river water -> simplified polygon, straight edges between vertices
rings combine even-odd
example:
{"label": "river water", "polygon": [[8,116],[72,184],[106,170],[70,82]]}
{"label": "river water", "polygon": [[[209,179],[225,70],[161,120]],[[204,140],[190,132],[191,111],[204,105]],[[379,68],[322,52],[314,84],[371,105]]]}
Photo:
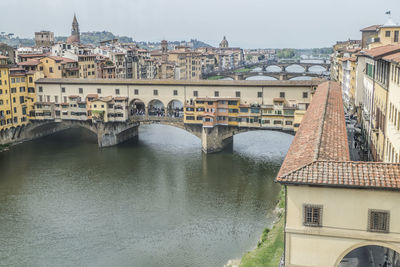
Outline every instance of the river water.
{"label": "river water", "polygon": [[201,152],[200,140],[181,129],[159,125],[141,126],[139,140],[109,148],[98,149],[95,138],[84,130],[74,129],[12,147],[8,152],[0,153],[0,266],[222,266],[230,259],[240,257],[255,246],[264,227],[271,226],[273,219],[271,213],[277,201],[280,188],[273,180],[293,137],[279,132],[259,131],[240,134],[234,137],[234,145],[221,153],[206,155]]}

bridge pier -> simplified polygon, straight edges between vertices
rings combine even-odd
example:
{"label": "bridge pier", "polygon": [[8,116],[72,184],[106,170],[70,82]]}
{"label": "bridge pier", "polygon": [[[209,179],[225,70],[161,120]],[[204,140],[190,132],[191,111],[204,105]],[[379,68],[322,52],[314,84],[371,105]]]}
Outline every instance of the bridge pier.
{"label": "bridge pier", "polygon": [[222,151],[224,148],[233,142],[233,138],[234,132],[229,126],[227,126],[218,125],[211,128],[203,127],[202,132],[201,138],[202,144],[202,151],[205,153],[213,153]]}
{"label": "bridge pier", "polygon": [[138,138],[138,129],[139,123],[127,123],[123,122],[117,123],[116,122],[112,123],[96,123],[97,128],[98,146],[101,147],[106,147],[113,146],[126,141],[134,138]]}

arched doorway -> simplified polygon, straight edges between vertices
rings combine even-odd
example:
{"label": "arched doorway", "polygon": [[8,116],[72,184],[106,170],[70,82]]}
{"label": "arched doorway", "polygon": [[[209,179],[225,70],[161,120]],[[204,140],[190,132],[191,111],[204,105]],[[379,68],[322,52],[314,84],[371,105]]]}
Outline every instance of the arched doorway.
{"label": "arched doorway", "polygon": [[184,114],[183,109],[183,104],[181,101],[177,100],[173,100],[169,102],[167,108],[168,114],[166,114],[170,117],[175,117],[179,118],[183,117]]}
{"label": "arched doorway", "polygon": [[134,99],[130,102],[129,109],[129,115],[132,116],[141,116],[145,115],[145,105],[143,101],[139,99]]}
{"label": "arched doorway", "polygon": [[363,266],[364,267],[400,267],[400,254],[396,251],[388,247],[379,245],[364,245],[356,248],[350,251],[343,257],[337,267]]}
{"label": "arched doorway", "polygon": [[148,115],[151,116],[159,116],[157,117],[165,116],[165,107],[163,103],[159,100],[155,99],[153,100],[151,100],[148,105]]}

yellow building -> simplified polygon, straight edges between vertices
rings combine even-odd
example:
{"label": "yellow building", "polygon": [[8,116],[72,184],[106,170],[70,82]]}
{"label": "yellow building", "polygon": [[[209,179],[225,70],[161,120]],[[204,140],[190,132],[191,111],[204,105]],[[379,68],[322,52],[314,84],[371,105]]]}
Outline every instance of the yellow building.
{"label": "yellow building", "polygon": [[11,101],[10,103],[9,77],[9,66],[7,62],[8,57],[0,55],[0,130],[8,128],[12,126]]}
{"label": "yellow building", "polygon": [[96,70],[96,64],[95,59],[96,61],[96,55],[78,55],[78,56],[79,78],[92,79],[96,78],[97,77]]}
{"label": "yellow building", "polygon": [[184,123],[193,124],[201,124],[205,127],[213,127],[217,125],[227,125],[238,126],[239,110],[240,98],[196,98],[193,104],[184,106]]}
{"label": "yellow building", "polygon": [[27,124],[35,115],[34,106],[36,100],[35,81],[38,79],[43,77],[43,73],[36,71],[27,71],[21,67],[14,67],[6,64],[6,57],[0,55],[0,130]]}
{"label": "yellow building", "polygon": [[384,162],[400,163],[400,52],[398,52],[387,56],[386,55],[383,59],[390,62],[390,66],[388,96],[387,106],[386,127],[386,134],[385,149]]}
{"label": "yellow building", "polygon": [[[40,62],[39,67],[39,71],[42,72],[45,78],[79,78],[78,73],[79,75],[78,63],[77,61],[67,58],[56,56],[47,56],[39,60]],[[25,65],[28,64],[24,62]]]}
{"label": "yellow building", "polygon": [[390,17],[389,19],[384,25],[377,27],[376,34],[375,36],[370,39],[372,39],[368,46],[370,49],[373,48],[390,44],[400,44],[400,38],[399,34],[400,30],[400,26],[393,22],[393,21]]}

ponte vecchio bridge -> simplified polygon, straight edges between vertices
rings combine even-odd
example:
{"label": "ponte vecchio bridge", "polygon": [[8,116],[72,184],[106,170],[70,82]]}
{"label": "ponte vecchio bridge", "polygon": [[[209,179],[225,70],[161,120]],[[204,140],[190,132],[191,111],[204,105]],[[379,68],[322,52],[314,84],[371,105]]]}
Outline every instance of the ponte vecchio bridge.
{"label": "ponte vecchio bridge", "polygon": [[[139,124],[159,123],[174,126],[185,130],[202,139],[203,152],[218,152],[233,140],[233,135],[246,131],[263,129],[294,133],[295,121],[295,113],[304,114],[314,92],[321,81],[203,81],[148,80],[64,79],[39,79],[36,83],[36,90],[37,96],[34,113],[30,117],[30,122],[21,127],[8,129],[0,133],[0,143],[5,143],[28,140],[72,127],[83,127],[96,134],[100,147],[115,145],[128,139],[138,137],[138,128]],[[208,99],[235,99],[254,120],[247,117],[247,121],[233,125],[216,125],[211,128],[203,127],[200,117],[193,124],[183,120],[183,107],[194,105],[198,98]],[[269,118],[262,119],[261,111],[254,116],[253,112],[264,108]],[[105,112],[106,116],[100,121],[95,120],[94,115],[99,112]],[[242,111],[237,103],[236,110],[232,111],[239,115]],[[222,112],[231,112],[228,103]]]}

